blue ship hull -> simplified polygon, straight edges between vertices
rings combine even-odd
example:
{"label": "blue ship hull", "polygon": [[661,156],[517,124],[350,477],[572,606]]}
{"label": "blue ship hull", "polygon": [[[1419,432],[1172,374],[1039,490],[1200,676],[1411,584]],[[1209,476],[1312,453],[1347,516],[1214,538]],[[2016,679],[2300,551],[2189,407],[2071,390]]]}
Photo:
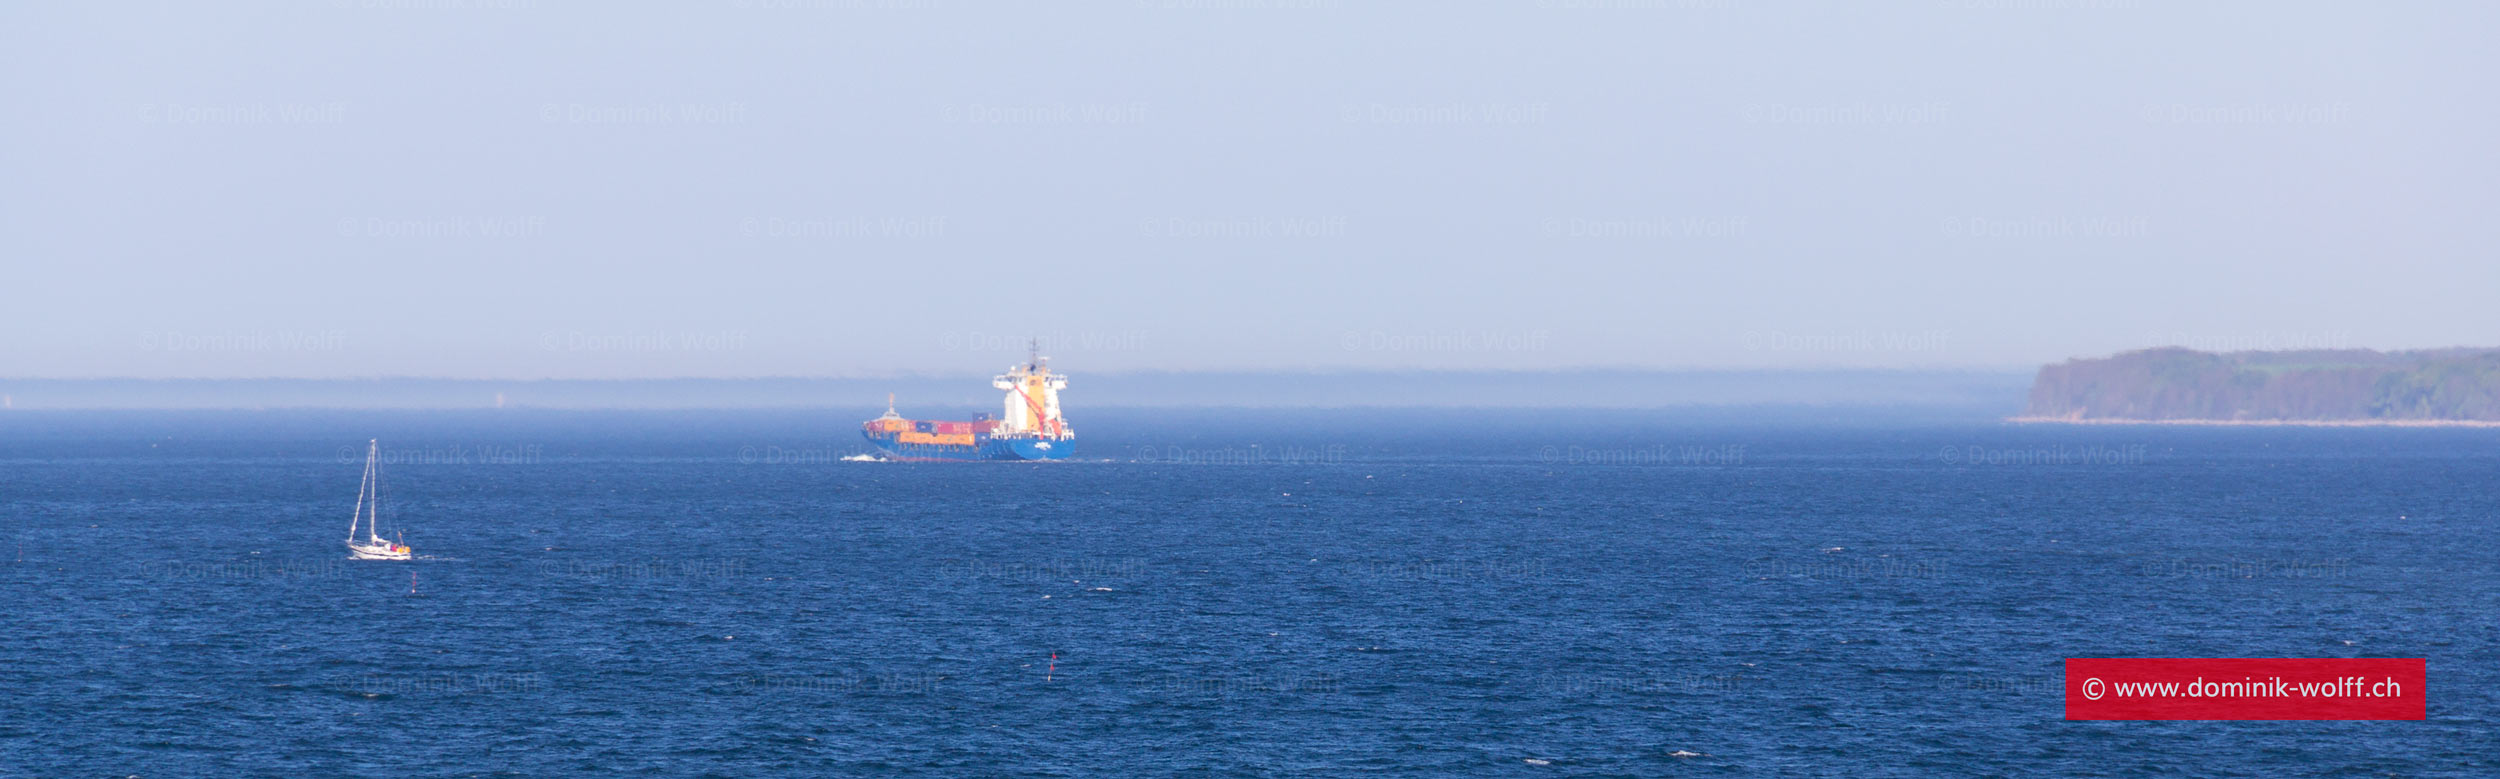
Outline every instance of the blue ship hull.
{"label": "blue ship hull", "polygon": [[977,435],[972,445],[902,443],[896,434],[863,430],[863,438],[892,459],[926,461],[978,461],[982,460],[1033,461],[1066,459],[1074,453],[1074,439],[1048,440],[1025,438],[995,438]]}

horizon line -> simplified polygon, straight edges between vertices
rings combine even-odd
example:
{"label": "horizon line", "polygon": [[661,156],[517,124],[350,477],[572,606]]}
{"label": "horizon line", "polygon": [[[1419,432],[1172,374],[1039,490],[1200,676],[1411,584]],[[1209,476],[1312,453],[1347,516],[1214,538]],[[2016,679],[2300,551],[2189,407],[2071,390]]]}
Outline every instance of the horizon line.
{"label": "horizon line", "polygon": [[[1516,369],[1496,368],[1403,368],[1399,369],[1335,368],[1256,370],[1120,370],[1086,371],[1070,375],[1127,377],[1150,376],[1373,376],[1424,374],[1463,375],[1677,374],[1682,375],[1762,374],[1781,375],[1824,374],[1995,374],[2035,372],[2044,365],[2023,366],[1907,367],[1721,367],[1683,368],[1583,367]],[[161,377],[106,375],[80,376],[0,376],[0,382],[99,382],[103,381],[168,382],[315,381],[350,382],[390,381],[515,382],[833,381],[914,380],[951,380],[989,376],[992,372],[904,372],[881,374],[854,374],[709,376],[568,377],[478,377],[406,375],[350,376],[177,376]]]}

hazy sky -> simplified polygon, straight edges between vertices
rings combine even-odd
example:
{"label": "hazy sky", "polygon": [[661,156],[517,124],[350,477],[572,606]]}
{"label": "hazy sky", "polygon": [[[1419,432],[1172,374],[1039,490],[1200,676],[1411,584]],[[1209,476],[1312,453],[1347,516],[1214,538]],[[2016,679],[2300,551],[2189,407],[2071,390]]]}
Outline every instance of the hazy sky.
{"label": "hazy sky", "polygon": [[0,21],[0,376],[589,377],[840,375],[996,370],[1038,334],[1066,370],[1521,367],[2013,367],[2164,343],[2214,348],[2499,345],[2500,7],[2489,3],[2178,3],[2147,0],[1930,0],[1904,3],[1617,0],[1388,4],[1334,0],[515,2],[315,0],[289,3],[8,3]]}

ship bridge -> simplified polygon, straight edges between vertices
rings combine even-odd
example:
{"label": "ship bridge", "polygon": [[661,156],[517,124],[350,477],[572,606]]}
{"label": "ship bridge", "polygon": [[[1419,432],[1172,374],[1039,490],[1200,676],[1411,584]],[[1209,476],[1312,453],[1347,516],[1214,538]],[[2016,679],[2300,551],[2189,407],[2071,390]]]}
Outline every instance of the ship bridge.
{"label": "ship bridge", "polygon": [[1039,355],[1036,340],[1027,363],[1013,366],[1006,372],[993,378],[993,388],[1007,391],[1003,401],[1003,410],[997,430],[993,435],[1031,437],[1059,440],[1073,438],[1073,432],[1062,417],[1059,392],[1066,384],[1066,377],[1050,372],[1047,357]]}

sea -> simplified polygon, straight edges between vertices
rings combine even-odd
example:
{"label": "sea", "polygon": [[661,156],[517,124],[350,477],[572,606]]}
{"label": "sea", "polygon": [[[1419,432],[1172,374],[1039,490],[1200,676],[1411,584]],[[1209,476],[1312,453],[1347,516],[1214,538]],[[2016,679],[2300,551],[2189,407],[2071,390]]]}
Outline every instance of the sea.
{"label": "sea", "polygon": [[[1107,409],[1077,412],[1078,459],[1051,463],[868,462],[856,423],[882,409],[706,411],[0,411],[0,776],[1690,776],[2500,776],[2500,430],[2017,426],[1978,413],[1892,414],[1837,408],[1622,410]],[[2065,721],[2062,663],[2076,657],[2426,657],[2427,717],[2420,721]],[[349,561],[343,548],[369,440],[381,442],[382,532],[415,548],[410,562]]]}

